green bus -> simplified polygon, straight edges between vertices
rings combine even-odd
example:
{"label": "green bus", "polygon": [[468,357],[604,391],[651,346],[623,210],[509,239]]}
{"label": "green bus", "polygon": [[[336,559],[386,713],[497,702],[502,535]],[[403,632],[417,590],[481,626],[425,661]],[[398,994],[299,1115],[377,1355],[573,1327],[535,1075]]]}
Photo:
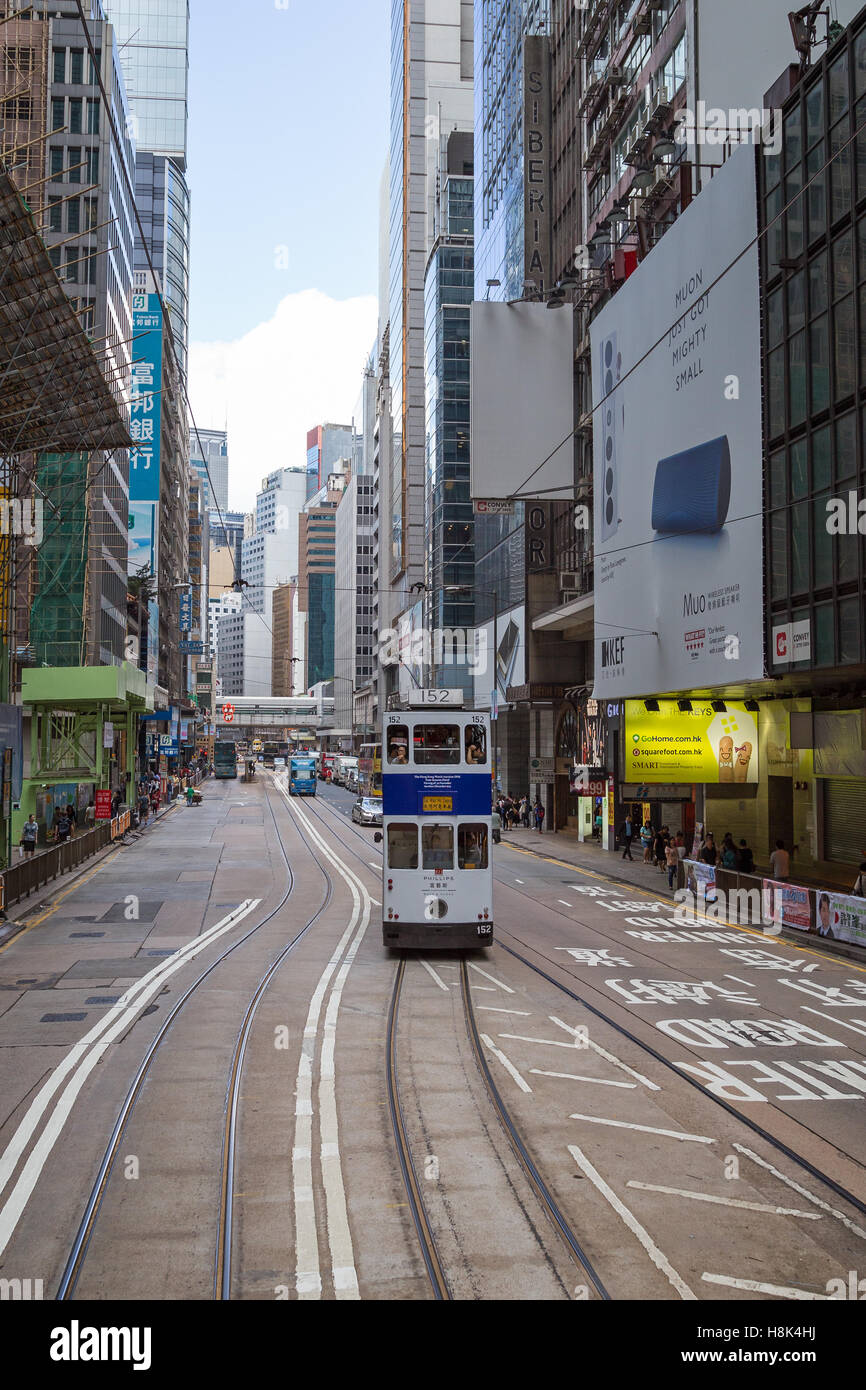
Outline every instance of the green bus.
{"label": "green bus", "polygon": [[214,774],[216,779],[237,779],[237,749],[234,741],[217,741],[214,746]]}

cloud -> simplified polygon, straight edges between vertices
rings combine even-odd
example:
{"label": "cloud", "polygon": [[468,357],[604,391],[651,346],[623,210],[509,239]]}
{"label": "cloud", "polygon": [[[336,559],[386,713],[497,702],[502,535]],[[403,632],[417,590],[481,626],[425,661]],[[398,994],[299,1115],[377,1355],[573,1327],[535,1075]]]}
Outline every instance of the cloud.
{"label": "cloud", "polygon": [[284,297],[273,317],[234,342],[193,342],[190,349],[189,392],[198,428],[228,429],[229,461],[229,501],[232,510],[252,510],[263,477],[280,467],[306,465],[306,432],[323,422],[350,423],[361,389],[363,368],[376,336],[377,304],[373,296],[337,301],[314,289]]}

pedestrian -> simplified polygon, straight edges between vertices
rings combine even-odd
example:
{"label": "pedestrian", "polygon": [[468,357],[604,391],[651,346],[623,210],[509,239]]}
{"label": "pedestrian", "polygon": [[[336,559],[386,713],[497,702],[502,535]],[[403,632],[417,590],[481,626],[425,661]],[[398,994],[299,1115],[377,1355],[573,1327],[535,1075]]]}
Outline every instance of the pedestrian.
{"label": "pedestrian", "polygon": [[26,856],[33,856],[38,839],[38,824],[32,812],[23,828],[20,843]]}
{"label": "pedestrian", "polygon": [[545,808],[537,797],[534,807],[534,815],[535,825],[538,832],[542,834],[543,828],[543,824],[545,816]]}
{"label": "pedestrian", "polygon": [[668,882],[669,888],[673,890],[678,868],[679,860],[678,848],[674,839],[669,839],[665,851],[665,860],[667,868]]}
{"label": "pedestrian", "polygon": [[737,851],[737,869],[741,874],[750,875],[754,873],[754,858],[752,850],[748,845],[746,839],[741,839],[739,847]]}
{"label": "pedestrian", "polygon": [[67,809],[67,814],[71,824],[71,833],[73,836],[77,828],[77,811],[73,803],[69,802]]}
{"label": "pedestrian", "polygon": [[598,809],[595,816],[594,823],[594,838],[601,844],[602,837],[603,817],[600,809]]}
{"label": "pedestrian", "polygon": [[92,798],[89,802],[85,812],[85,829],[92,829],[95,824],[95,804]]}
{"label": "pedestrian", "polygon": [[866,855],[860,865],[858,875],[852,890],[852,895],[866,897]]}
{"label": "pedestrian", "polygon": [[666,859],[667,840],[665,835],[664,830],[659,830],[654,837],[653,846],[653,853],[656,864],[660,872],[664,872]]}
{"label": "pedestrian", "polygon": [[501,824],[502,826],[501,816],[496,806],[494,805],[491,816],[493,841],[497,844],[501,842]]}
{"label": "pedestrian", "polygon": [[774,880],[780,882],[788,882],[790,870],[790,856],[781,839],[777,839],[775,848],[769,857]]}
{"label": "pedestrian", "polygon": [[675,841],[679,859],[682,860],[686,857],[686,846],[684,834],[681,831],[677,833]]}
{"label": "pedestrian", "polygon": [[640,836],[644,852],[644,856],[643,860],[644,864],[652,864],[653,831],[651,824],[648,818],[641,828]]}
{"label": "pedestrian", "polygon": [[631,847],[634,837],[634,825],[630,814],[628,814],[619,832],[619,837],[624,845],[623,860],[627,858],[633,861],[633,857],[631,853]]}
{"label": "pedestrian", "polygon": [[701,849],[699,857],[700,861],[705,863],[711,866],[715,866],[718,860],[718,851],[712,833],[708,832]]}
{"label": "pedestrian", "polygon": [[523,796],[523,822],[524,826],[527,830],[531,828],[531,813],[532,815],[531,804],[529,793]]}
{"label": "pedestrian", "polygon": [[66,807],[61,807],[56,826],[56,834],[57,842],[62,844],[69,840],[71,832],[71,824],[67,814]]}
{"label": "pedestrian", "polygon": [[737,869],[737,851],[732,837],[729,832],[725,837],[722,848],[722,867],[729,870],[734,871]]}
{"label": "pedestrian", "polygon": [[148,824],[150,813],[150,798],[146,791],[143,787],[139,800],[139,821],[142,828]]}

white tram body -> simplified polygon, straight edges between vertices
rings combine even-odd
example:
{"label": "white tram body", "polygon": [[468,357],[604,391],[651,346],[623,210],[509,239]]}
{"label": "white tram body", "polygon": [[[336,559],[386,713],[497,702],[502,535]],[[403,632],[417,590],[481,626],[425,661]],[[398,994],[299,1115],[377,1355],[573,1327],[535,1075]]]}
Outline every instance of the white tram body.
{"label": "white tram body", "polygon": [[[383,793],[383,943],[391,948],[450,949],[488,947],[493,943],[492,789],[489,715],[450,707],[386,713],[383,724],[382,771]],[[447,692],[426,692],[431,696]]]}

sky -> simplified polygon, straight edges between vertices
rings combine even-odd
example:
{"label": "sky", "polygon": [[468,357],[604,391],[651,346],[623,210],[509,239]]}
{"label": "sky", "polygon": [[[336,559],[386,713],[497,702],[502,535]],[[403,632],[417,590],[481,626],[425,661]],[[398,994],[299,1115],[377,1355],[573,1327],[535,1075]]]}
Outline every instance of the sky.
{"label": "sky", "polygon": [[306,431],[325,421],[349,422],[360,391],[362,368],[375,340],[379,185],[387,153],[389,0],[330,0],[314,5],[294,0],[191,0],[189,178],[192,199],[190,396],[198,428],[229,428],[230,508],[249,511],[263,477],[278,467],[305,464]]}

